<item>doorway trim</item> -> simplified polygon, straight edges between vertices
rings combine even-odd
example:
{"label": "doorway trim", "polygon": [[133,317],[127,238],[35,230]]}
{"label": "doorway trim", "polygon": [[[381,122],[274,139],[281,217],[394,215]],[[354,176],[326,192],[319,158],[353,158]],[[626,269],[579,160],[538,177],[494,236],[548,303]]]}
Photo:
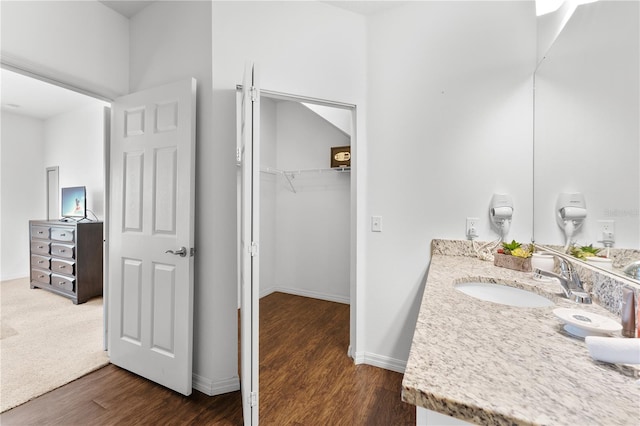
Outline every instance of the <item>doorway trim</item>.
{"label": "doorway trim", "polygon": [[[3,55],[2,59],[0,59],[0,67],[13,72],[29,77],[75,92],[103,101],[111,103],[114,99],[108,96],[100,94],[100,93],[87,88],[83,88],[72,83],[68,83],[56,76],[52,72],[48,72],[44,69],[40,70],[32,68],[32,64],[27,65],[16,59],[8,57],[10,55]],[[52,74],[51,76],[47,76],[47,74]]]}
{"label": "doorway trim", "polygon": [[47,220],[54,220],[58,219],[60,214],[59,193],[60,190],[59,185],[59,166],[46,167],[46,198],[47,214],[46,216]]}

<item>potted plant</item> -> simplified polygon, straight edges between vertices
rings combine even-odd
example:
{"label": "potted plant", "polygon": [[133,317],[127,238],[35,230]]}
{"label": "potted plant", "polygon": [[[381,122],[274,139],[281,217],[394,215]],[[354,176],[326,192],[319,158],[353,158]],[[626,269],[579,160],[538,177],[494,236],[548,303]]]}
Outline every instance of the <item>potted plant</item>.
{"label": "potted plant", "polygon": [[[599,256],[600,248],[594,248],[591,244],[587,246],[577,246],[575,245],[570,248],[570,254],[575,257],[580,259],[585,260],[589,257]],[[604,257],[606,256],[601,256]]]}
{"label": "potted plant", "polygon": [[600,253],[602,248],[593,247],[591,243],[590,245],[586,246],[572,246],[569,251],[571,255],[577,258],[585,261],[591,264],[608,270],[612,270],[612,260],[605,255]]}
{"label": "potted plant", "polygon": [[518,242],[513,239],[511,243],[503,242],[501,248],[499,248],[494,256],[494,265],[497,266],[524,272],[529,272],[532,270],[531,265],[531,258],[533,251],[533,247],[532,245],[524,247]]}

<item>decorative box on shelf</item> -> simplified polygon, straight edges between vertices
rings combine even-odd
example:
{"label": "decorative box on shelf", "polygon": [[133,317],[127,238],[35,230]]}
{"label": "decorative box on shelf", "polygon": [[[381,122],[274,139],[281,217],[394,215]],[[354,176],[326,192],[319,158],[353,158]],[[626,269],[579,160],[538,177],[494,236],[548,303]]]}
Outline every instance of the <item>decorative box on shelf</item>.
{"label": "decorative box on shelf", "polygon": [[350,146],[342,146],[338,147],[331,147],[331,162],[330,164],[331,168],[347,168],[351,166],[350,161],[351,159]]}
{"label": "decorative box on shelf", "polygon": [[494,266],[502,267],[518,271],[528,272],[532,271],[531,262],[531,258],[524,258],[511,255],[504,254],[498,253],[494,253]]}

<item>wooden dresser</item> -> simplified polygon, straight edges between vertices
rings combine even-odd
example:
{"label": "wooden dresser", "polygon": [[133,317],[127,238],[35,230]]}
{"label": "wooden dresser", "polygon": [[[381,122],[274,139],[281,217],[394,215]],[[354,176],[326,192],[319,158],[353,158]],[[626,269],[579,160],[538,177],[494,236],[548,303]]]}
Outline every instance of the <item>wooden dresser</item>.
{"label": "wooden dresser", "polygon": [[102,295],[103,287],[103,222],[69,222],[34,220],[29,222],[30,232],[30,247],[31,269],[30,278],[31,288],[41,288],[69,298],[76,304],[83,303],[93,297]]}

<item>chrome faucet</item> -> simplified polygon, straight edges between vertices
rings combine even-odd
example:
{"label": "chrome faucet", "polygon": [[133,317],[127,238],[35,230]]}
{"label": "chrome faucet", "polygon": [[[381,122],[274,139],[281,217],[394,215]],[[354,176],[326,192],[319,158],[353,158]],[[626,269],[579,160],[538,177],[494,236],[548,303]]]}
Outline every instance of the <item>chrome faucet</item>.
{"label": "chrome faucet", "polygon": [[578,303],[591,304],[592,300],[588,293],[584,289],[583,285],[577,273],[570,262],[558,256],[553,256],[558,259],[560,267],[560,275],[547,271],[536,268],[534,272],[536,276],[539,275],[555,278],[559,281],[564,293],[566,297]]}

